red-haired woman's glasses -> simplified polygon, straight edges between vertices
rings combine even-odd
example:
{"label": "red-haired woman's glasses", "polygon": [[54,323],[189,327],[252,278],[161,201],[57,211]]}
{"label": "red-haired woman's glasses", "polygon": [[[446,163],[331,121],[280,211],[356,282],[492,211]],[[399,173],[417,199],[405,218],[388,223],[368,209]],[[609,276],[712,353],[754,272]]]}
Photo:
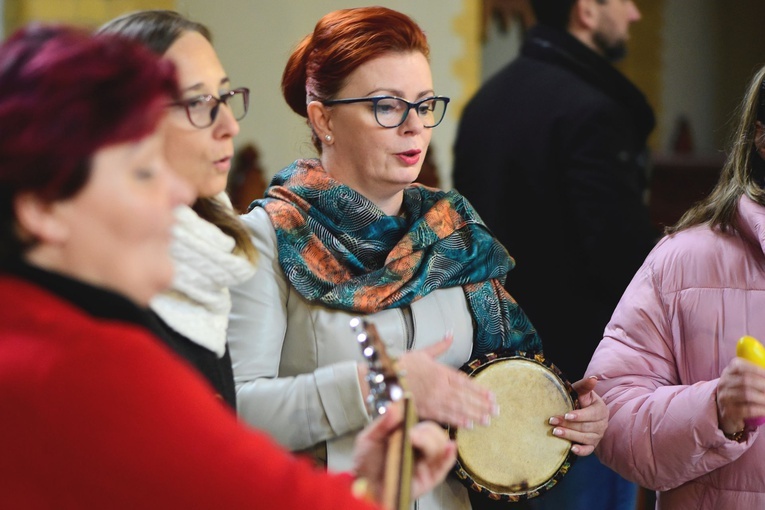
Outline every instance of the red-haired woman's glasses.
{"label": "red-haired woman's glasses", "polygon": [[210,95],[202,95],[183,100],[173,103],[174,106],[179,106],[184,108],[188,118],[192,125],[198,128],[206,128],[213,124],[218,115],[221,103],[225,105],[231,110],[234,117],[237,121],[243,119],[247,113],[249,102],[249,88],[238,88],[222,94],[220,98]]}
{"label": "red-haired woman's glasses", "polygon": [[324,105],[329,106],[341,104],[350,104],[364,102],[371,102],[376,121],[381,126],[385,128],[394,128],[403,124],[406,120],[410,110],[414,109],[426,128],[432,128],[440,124],[444,117],[447,105],[450,101],[450,97],[440,96],[428,97],[413,103],[401,98],[393,96],[375,96],[373,97],[336,99],[321,101]]}

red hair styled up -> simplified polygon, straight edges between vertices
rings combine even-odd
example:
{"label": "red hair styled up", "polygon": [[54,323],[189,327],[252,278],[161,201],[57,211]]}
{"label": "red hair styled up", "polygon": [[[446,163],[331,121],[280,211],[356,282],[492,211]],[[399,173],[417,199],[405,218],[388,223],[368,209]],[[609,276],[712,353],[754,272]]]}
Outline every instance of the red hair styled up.
{"label": "red hair styled up", "polygon": [[177,95],[177,82],[173,65],[159,58],[141,45],[116,36],[92,36],[77,29],[60,26],[31,25],[18,31],[0,46],[0,175],[0,262],[19,256],[24,248],[15,231],[15,220],[12,207],[13,197],[20,192],[33,192],[45,200],[54,201],[73,197],[88,181],[91,157],[100,149],[107,146],[140,139],[154,131],[168,102]]}
{"label": "red hair styled up", "polygon": [[[361,65],[388,52],[400,52],[419,51],[428,59],[429,47],[424,32],[408,15],[383,7],[363,7],[334,11],[321,18],[313,31],[300,42],[288,60],[282,78],[282,93],[290,108],[303,117],[307,117],[307,102],[314,100],[326,100],[334,98],[350,74]],[[321,151],[320,143],[314,134],[314,145]]]}

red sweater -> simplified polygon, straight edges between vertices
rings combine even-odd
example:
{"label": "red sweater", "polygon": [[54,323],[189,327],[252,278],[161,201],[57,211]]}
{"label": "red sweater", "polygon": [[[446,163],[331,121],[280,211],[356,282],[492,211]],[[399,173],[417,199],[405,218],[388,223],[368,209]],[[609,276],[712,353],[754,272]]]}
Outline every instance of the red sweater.
{"label": "red sweater", "polygon": [[0,488],[0,508],[27,509],[149,508],[216,509],[261,508],[361,509],[374,507],[351,496],[349,476],[330,476],[287,454],[263,434],[247,430],[216,398],[208,386],[142,327],[120,320],[97,319],[71,303],[38,286],[15,278],[0,274]]}

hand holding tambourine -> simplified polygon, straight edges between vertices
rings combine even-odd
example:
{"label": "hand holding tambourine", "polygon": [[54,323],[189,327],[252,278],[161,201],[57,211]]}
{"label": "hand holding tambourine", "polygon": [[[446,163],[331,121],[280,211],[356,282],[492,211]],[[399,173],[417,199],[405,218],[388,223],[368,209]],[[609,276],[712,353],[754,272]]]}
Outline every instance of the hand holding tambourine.
{"label": "hand holding tambourine", "polygon": [[468,488],[494,500],[515,502],[535,497],[553,488],[568,471],[576,455],[588,455],[601,439],[607,426],[608,412],[601,398],[594,392],[595,378],[581,380],[574,385],[567,382],[559,370],[541,355],[515,351],[498,351],[473,360],[461,368],[471,377],[494,392],[501,411],[499,416],[494,418],[489,426],[470,430],[450,428],[450,434],[457,441],[458,461],[455,471],[458,477]]}
{"label": "hand holding tambourine", "polygon": [[580,407],[563,416],[552,417],[548,422],[556,427],[553,431],[553,435],[566,439],[573,443],[571,449],[573,453],[579,456],[586,456],[592,454],[595,448],[602,438],[608,425],[608,409],[600,396],[594,390],[597,383],[597,378],[593,377],[582,379],[572,384],[572,388],[577,394]]}

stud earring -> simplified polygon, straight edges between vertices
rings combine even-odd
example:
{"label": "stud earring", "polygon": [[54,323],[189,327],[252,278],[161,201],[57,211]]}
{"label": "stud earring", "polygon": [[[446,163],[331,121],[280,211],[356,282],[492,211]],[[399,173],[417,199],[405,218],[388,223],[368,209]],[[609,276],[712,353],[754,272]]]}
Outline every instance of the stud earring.
{"label": "stud earring", "polygon": [[330,134],[326,134],[324,137],[325,141],[327,142],[331,142],[332,140],[332,136]]}

